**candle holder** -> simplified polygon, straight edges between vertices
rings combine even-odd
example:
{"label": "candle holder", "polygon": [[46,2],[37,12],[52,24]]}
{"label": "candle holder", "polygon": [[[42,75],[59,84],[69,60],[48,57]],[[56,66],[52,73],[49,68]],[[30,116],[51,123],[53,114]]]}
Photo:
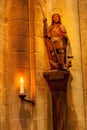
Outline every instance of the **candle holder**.
{"label": "candle holder", "polygon": [[26,95],[24,94],[20,94],[19,97],[21,100],[22,101],[23,101],[33,104],[31,105],[35,105],[35,101],[26,99]]}

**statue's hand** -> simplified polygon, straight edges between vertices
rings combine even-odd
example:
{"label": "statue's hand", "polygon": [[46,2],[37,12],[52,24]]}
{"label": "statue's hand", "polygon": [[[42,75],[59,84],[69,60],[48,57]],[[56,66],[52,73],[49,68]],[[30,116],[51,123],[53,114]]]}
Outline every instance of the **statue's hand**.
{"label": "statue's hand", "polygon": [[44,18],[43,21],[45,24],[47,22],[47,18]]}

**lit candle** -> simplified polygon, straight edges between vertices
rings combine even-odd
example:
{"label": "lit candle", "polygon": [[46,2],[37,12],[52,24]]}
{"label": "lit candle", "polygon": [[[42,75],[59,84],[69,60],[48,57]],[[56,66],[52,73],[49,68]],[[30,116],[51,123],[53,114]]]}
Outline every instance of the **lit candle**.
{"label": "lit candle", "polygon": [[20,82],[20,93],[23,94],[24,92],[24,81],[23,77],[21,77]]}

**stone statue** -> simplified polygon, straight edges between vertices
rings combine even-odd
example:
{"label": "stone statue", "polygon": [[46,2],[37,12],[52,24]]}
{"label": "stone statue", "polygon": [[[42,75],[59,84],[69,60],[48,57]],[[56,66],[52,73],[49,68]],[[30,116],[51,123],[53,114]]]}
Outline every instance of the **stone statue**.
{"label": "stone statue", "polygon": [[67,50],[67,46],[70,45],[69,40],[67,34],[67,32],[64,26],[61,22],[61,18],[59,14],[57,13],[56,13],[52,15],[52,23],[49,27],[47,24],[47,19],[45,18],[43,19],[44,27],[44,37],[47,50],[49,59],[49,61],[51,69],[63,69],[71,67],[71,63],[70,61],[67,65],[67,61],[66,59],[67,55],[66,50]]}

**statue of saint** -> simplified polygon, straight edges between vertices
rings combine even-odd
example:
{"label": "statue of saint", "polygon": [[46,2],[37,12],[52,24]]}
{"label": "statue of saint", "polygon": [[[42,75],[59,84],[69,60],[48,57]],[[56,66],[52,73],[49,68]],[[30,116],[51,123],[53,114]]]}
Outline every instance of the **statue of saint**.
{"label": "statue of saint", "polygon": [[[47,20],[45,17],[43,20],[44,25],[43,29],[44,33],[44,40],[48,55],[50,65],[51,69],[59,69],[56,71],[50,71],[48,75],[46,73],[45,77],[47,81],[51,91],[52,96],[53,112],[53,130],[65,130],[67,129],[67,125],[66,106],[66,98],[67,84],[69,75],[69,71],[66,70],[66,71],[62,69],[67,69],[72,66],[71,62],[71,58],[73,58],[72,53],[72,51],[70,45],[69,38],[68,38],[66,29],[63,24],[62,24],[60,15],[58,13],[54,13],[52,16],[52,22],[50,26],[47,25]],[[56,77],[57,76],[59,77]],[[61,77],[62,76],[64,77]]]}
{"label": "statue of saint", "polygon": [[67,32],[63,24],[62,24],[60,15],[57,13],[56,13],[52,15],[52,23],[49,27],[47,24],[47,20],[45,17],[43,21],[44,25],[44,34],[45,42],[48,54],[50,66],[51,66],[51,69],[62,69],[71,67],[71,63],[70,61],[67,65],[66,56],[66,49],[69,44],[70,44],[69,41],[67,34]]}

